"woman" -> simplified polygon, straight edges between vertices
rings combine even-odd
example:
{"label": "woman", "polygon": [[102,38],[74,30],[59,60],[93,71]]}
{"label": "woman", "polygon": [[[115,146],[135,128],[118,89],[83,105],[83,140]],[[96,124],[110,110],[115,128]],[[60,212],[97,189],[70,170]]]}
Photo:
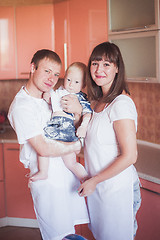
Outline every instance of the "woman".
{"label": "woman", "polygon": [[89,72],[88,86],[88,98],[95,101],[93,115],[88,128],[85,143],[84,155],[86,164],[90,179],[86,181],[80,186],[79,191],[80,196],[88,196],[88,207],[91,221],[90,226],[92,232],[96,240],[130,240],[134,238],[136,233],[137,227],[135,216],[137,211],[140,206],[140,192],[138,175],[133,165],[136,162],[137,156],[136,131],[137,127],[137,115],[136,108],[132,100],[129,96],[130,95],[125,78],[125,70],[123,60],[119,49],[114,43],[104,42],[94,48],[89,60],[88,68]]}

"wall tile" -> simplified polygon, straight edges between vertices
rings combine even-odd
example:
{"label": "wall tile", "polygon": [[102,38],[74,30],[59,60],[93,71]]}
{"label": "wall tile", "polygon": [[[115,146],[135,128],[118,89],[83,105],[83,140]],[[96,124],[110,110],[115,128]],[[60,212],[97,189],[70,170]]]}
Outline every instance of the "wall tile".
{"label": "wall tile", "polygon": [[[155,143],[160,144],[160,84],[140,83],[129,83],[129,87],[133,101],[134,101],[137,109],[138,115],[138,125],[137,138],[146,141]],[[6,81],[0,81],[0,110],[4,110],[8,112],[9,107],[14,97],[21,87],[23,85],[25,85],[26,81],[24,80],[10,80]]]}
{"label": "wall tile", "polygon": [[3,110],[6,112],[8,112],[9,107],[14,97],[21,87],[21,86],[25,85],[26,81],[24,80],[3,80],[5,81],[0,81],[0,111]]}
{"label": "wall tile", "polygon": [[129,83],[129,86],[132,98],[135,103],[137,109],[138,115],[138,125],[137,138],[146,141],[155,143],[160,144],[160,84],[142,83]]}

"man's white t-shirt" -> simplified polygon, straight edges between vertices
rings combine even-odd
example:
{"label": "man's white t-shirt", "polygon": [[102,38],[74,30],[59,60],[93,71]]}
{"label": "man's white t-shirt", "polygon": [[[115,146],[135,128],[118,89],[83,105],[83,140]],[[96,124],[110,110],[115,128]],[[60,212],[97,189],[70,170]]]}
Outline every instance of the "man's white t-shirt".
{"label": "man's white t-shirt", "polygon": [[[33,200],[36,215],[42,236],[43,240],[58,240],[62,239],[67,235],[75,232],[74,225],[88,223],[89,221],[88,214],[84,198],[80,197],[77,192],[77,190],[80,184],[78,180],[70,170],[65,166],[61,157],[50,157],[49,160],[48,179],[30,183],[30,188]],[[26,93],[22,87],[14,99],[9,110],[8,118],[17,135],[18,141],[22,147],[20,155],[20,160],[24,165],[25,167],[29,168],[32,174],[38,170],[37,155],[35,151],[28,142],[28,139],[38,135],[43,134],[43,128],[50,119],[51,115],[51,111],[47,103],[42,99],[37,99],[30,96]]]}
{"label": "man's white t-shirt", "polygon": [[28,139],[42,134],[43,136],[43,129],[46,125],[48,120],[50,120],[51,115],[51,111],[48,104],[42,99],[35,98],[27,94],[22,87],[20,91],[17,94],[15,98],[10,107],[8,117],[11,124],[13,128],[16,132],[18,141],[21,146],[20,156],[20,160],[24,165],[27,169],[28,168],[30,163],[30,159],[32,159],[32,161],[35,161],[36,155],[35,151],[33,149],[28,142]]}

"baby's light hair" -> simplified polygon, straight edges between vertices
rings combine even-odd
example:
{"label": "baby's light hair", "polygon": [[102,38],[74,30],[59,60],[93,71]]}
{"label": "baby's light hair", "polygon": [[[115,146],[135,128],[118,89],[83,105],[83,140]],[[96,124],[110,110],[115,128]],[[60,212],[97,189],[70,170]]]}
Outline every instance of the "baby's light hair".
{"label": "baby's light hair", "polygon": [[86,86],[86,77],[87,67],[84,63],[80,62],[73,62],[67,69],[65,73],[65,79],[67,75],[69,70],[71,70],[72,67],[75,67],[79,69],[83,74],[83,87],[81,88],[85,88]]}

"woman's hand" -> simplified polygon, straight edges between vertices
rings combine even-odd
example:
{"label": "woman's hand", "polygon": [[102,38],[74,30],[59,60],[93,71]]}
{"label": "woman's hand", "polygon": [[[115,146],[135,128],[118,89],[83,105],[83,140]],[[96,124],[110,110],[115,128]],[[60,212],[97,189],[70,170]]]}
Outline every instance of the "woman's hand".
{"label": "woman's hand", "polygon": [[77,114],[81,116],[82,111],[82,107],[76,95],[72,94],[68,94],[70,95],[63,96],[61,99],[61,105],[64,111],[71,113]]}
{"label": "woman's hand", "polygon": [[83,197],[89,196],[90,195],[94,192],[96,188],[97,182],[96,176],[94,177],[93,177],[87,180],[83,183],[81,185],[78,190],[79,195]]}

